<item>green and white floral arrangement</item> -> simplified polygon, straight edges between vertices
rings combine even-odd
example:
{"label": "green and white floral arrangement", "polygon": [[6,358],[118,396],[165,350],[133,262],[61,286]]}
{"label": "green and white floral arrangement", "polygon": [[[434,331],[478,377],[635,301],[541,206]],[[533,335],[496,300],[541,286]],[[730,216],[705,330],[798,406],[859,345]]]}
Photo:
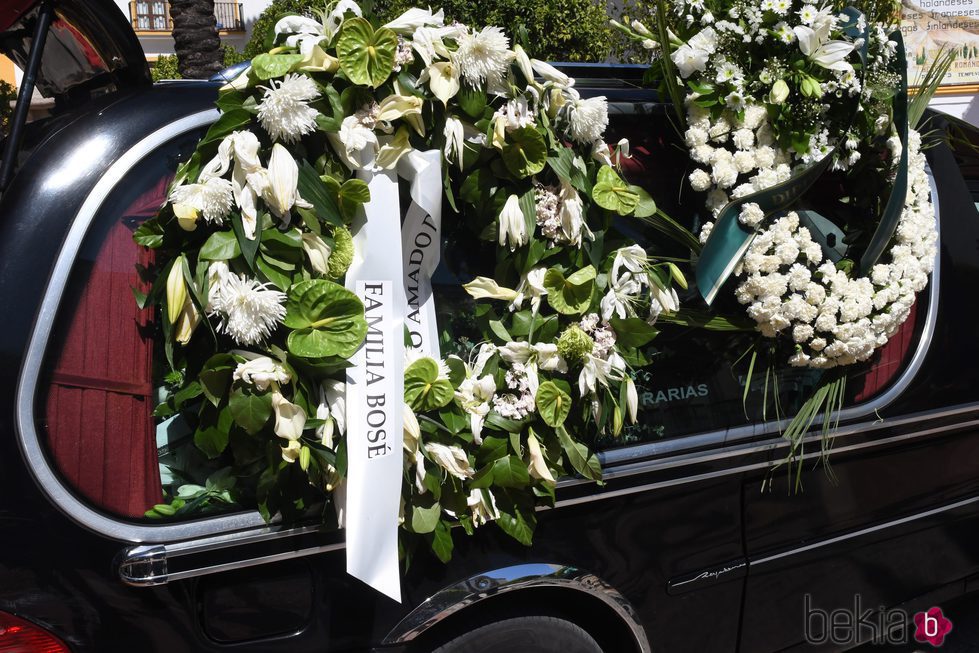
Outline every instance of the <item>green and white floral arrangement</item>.
{"label": "green and white floral arrangement", "polygon": [[[644,46],[683,124],[682,135],[694,167],[687,180],[692,190],[704,194],[707,213],[699,233],[704,248],[695,274],[702,294],[710,304],[728,276],[734,276],[733,293],[762,336],[776,342],[770,370],[785,360],[794,367],[843,368],[827,375],[785,432],[792,444],[789,459],[799,453],[806,431],[822,408],[830,416],[842,405],[847,366],[868,360],[904,323],[935,262],[937,233],[921,139],[908,119],[906,63],[898,29],[899,4],[888,0],[848,3],[799,0],[680,0],[657,3],[653,30],[637,20],[612,23]],[[821,179],[833,179],[828,194],[837,204],[813,218],[803,194]],[[824,432],[831,428],[832,419],[824,420]]]}
{"label": "green and white floral arrangement", "polygon": [[[340,0],[316,19],[288,15],[277,22],[266,53],[219,93],[220,116],[179,171],[164,209],[136,232],[136,242],[156,250],[156,281],[143,305],[158,308],[165,341],[168,395],[156,415],[184,414],[193,424],[198,449],[231,465],[233,501],[291,521],[332,500],[343,520],[349,412],[345,403],[345,376],[368,331],[364,301],[342,283],[356,259],[358,219],[372,203],[370,186],[357,175],[394,170],[412,151],[439,151],[445,201],[473,237],[496,248],[496,267],[466,283],[484,339],[463,356],[436,356],[408,347],[404,375],[401,533],[419,535],[443,561],[451,556],[454,525],[468,532],[491,521],[525,545],[531,542],[538,507],[553,505],[556,479],[575,474],[601,482],[600,462],[588,444],[600,433],[616,435],[638,416],[633,370],[648,364],[656,317],[679,308],[674,286],[687,283],[674,262],[656,260],[613,229],[616,219],[661,219],[648,193],[623,181],[602,136],[609,120],[605,98],[582,98],[568,76],[512,45],[501,28],[445,24],[441,11],[413,9],[386,25],[377,25],[351,0]],[[152,517],[190,509],[184,497],[150,511]],[[401,541],[407,556],[417,537]]]}

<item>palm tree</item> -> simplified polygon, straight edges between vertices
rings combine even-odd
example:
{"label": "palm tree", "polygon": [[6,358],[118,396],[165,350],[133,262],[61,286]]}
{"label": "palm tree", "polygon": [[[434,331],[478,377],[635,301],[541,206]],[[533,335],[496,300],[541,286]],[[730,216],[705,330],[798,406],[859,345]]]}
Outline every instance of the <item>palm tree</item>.
{"label": "palm tree", "polygon": [[185,78],[204,79],[223,69],[223,52],[217,31],[213,0],[170,0],[170,13],[173,24],[173,35],[180,74]]}

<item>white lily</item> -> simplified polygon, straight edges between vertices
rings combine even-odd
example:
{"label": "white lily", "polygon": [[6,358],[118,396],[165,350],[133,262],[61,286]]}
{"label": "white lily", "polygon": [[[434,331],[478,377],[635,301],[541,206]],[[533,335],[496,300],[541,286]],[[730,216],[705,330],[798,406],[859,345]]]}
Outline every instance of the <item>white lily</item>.
{"label": "white lily", "polygon": [[460,171],[462,171],[464,163],[464,127],[461,120],[450,114],[446,116],[446,121],[444,129],[445,144],[443,153],[447,161],[456,161]]}
{"label": "white lily", "polygon": [[293,463],[300,458],[302,450],[302,444],[297,440],[289,440],[286,445],[282,448],[281,454],[284,461],[288,463]]}
{"label": "white lily", "polygon": [[499,215],[498,240],[500,246],[509,245],[511,252],[528,242],[527,223],[519,204],[519,199],[517,195],[511,194],[506,201],[502,210]]}
{"label": "white lily", "polygon": [[579,377],[579,390],[582,397],[596,394],[598,386],[608,387],[609,380],[620,378],[625,368],[624,362],[617,353],[613,353],[607,360],[603,360],[593,355],[588,354]]}
{"label": "white lily", "polygon": [[447,471],[451,475],[463,480],[471,478],[475,473],[469,462],[468,457],[464,450],[457,446],[448,446],[437,443],[426,443],[424,446],[425,451],[431,456],[438,465]]}
{"label": "white lily", "polygon": [[568,369],[567,364],[563,357],[559,354],[555,343],[530,343],[522,341],[511,341],[496,350],[503,360],[511,364],[516,363],[536,366],[545,371],[556,371],[562,373],[566,373]]}
{"label": "white lily", "polygon": [[297,440],[301,437],[307,417],[305,411],[299,406],[289,401],[279,392],[273,392],[272,397],[272,404],[275,417],[274,431],[277,436],[289,440]]}
{"label": "white lily", "polygon": [[474,438],[474,442],[478,445],[482,444],[481,430],[486,416],[490,409],[490,404],[496,392],[496,384],[492,375],[486,375],[480,378],[471,373],[460,385],[456,391],[455,396],[460,405],[470,418],[470,425]]}
{"label": "white lily", "polygon": [[328,268],[328,262],[331,252],[330,246],[319,236],[310,232],[305,232],[301,234],[302,246],[310,262],[312,268],[321,275],[327,274]]}
{"label": "white lily", "polygon": [[381,101],[378,106],[376,120],[380,122],[390,122],[396,119],[401,118],[415,129],[418,134],[424,136],[425,129],[421,119],[423,100],[416,96],[407,96],[395,94],[391,94]]}
{"label": "white lily", "polygon": [[460,71],[457,65],[450,61],[434,62],[426,68],[419,77],[419,83],[427,82],[433,94],[445,104],[458,93],[461,87],[460,80]]}
{"label": "white lily", "polygon": [[531,476],[548,482],[554,484],[556,482],[548,467],[539,442],[532,430],[528,435],[527,442],[530,461],[528,465],[529,472]]}
{"label": "white lily", "polygon": [[265,177],[266,183],[262,190],[263,199],[273,214],[287,223],[291,209],[295,206],[303,208],[313,208],[310,204],[302,199],[298,193],[298,166],[289,151],[277,142],[272,148],[269,164]]}
{"label": "white lily", "polygon": [[324,445],[332,447],[334,433],[343,434],[345,430],[345,382],[336,380],[328,379],[321,382],[319,390],[319,401],[316,411],[316,417],[325,422],[316,428],[316,434]]}
{"label": "white lily", "polygon": [[499,518],[500,514],[495,501],[495,497],[489,489],[481,489],[477,488],[472,490],[466,501],[472,513],[473,524],[477,527]]}
{"label": "white lily", "polygon": [[421,27],[436,27],[444,25],[444,14],[442,8],[434,13],[430,9],[412,8],[406,11],[395,19],[382,26],[401,34],[406,35],[414,32]]}
{"label": "white lily", "polygon": [[585,223],[583,202],[578,193],[571,184],[561,180],[561,186],[558,194],[560,199],[560,215],[564,239],[569,243],[577,247],[581,246],[583,234],[589,240],[594,240],[594,235]]}
{"label": "white lily", "polygon": [[517,296],[517,292],[513,289],[502,287],[493,279],[485,277],[477,277],[472,281],[462,286],[474,299],[499,299],[513,301]]}
{"label": "white lily", "polygon": [[243,363],[239,363],[233,373],[233,379],[254,386],[257,390],[264,392],[271,386],[287,384],[292,380],[291,375],[280,362],[268,357],[240,350],[234,350],[233,353],[250,359]]}
{"label": "white lily", "polygon": [[852,70],[852,65],[844,60],[854,50],[855,44],[839,40],[828,40],[830,29],[830,24],[826,23],[817,29],[802,25],[792,28],[799,41],[799,48],[805,56],[821,67],[833,70],[844,71]]}
{"label": "white lily", "polygon": [[333,8],[331,12],[326,16],[323,24],[324,34],[330,42],[336,34],[344,20],[346,13],[349,12],[358,17],[362,16],[362,12],[358,3],[353,0],[339,0]]}
{"label": "white lily", "polygon": [[413,149],[410,143],[410,132],[407,126],[402,125],[395,133],[393,137],[386,140],[379,149],[376,158],[376,164],[384,169],[391,169],[395,167],[402,157]]}
{"label": "white lily", "polygon": [[524,277],[516,290],[516,296],[511,303],[510,310],[512,311],[521,309],[523,301],[528,298],[530,299],[532,313],[536,315],[539,311],[542,298],[548,294],[547,290],[543,285],[543,280],[547,270],[545,266],[539,266],[530,270]]}

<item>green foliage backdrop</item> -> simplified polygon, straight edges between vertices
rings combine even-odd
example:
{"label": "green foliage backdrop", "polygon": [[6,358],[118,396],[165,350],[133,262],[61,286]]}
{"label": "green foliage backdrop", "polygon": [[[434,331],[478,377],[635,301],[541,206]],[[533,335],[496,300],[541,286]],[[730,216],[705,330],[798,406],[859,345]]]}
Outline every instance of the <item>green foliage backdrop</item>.
{"label": "green foliage backdrop", "polygon": [[[472,25],[502,25],[520,41],[519,34],[525,30],[525,38],[536,58],[552,61],[603,61],[609,56],[610,32],[605,0],[465,0],[446,0],[431,3],[433,8],[443,8],[447,22],[456,21]],[[274,0],[253,25],[253,35],[244,52],[247,57],[251,58],[265,51],[264,37],[274,25],[277,18],[283,14],[299,13],[311,16],[324,7],[324,0]],[[375,4],[375,11],[386,20],[394,18],[413,5],[412,0],[381,0]]]}

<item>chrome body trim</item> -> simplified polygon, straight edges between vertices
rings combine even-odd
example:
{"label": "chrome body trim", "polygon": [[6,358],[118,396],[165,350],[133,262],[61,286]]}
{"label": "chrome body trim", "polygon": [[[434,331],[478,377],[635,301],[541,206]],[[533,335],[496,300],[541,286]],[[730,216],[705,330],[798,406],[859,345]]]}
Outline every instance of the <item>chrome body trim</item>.
{"label": "chrome body trim", "polygon": [[425,600],[395,626],[383,640],[382,645],[404,644],[413,640],[436,624],[470,606],[492,596],[515,591],[546,587],[559,587],[581,592],[599,600],[611,608],[629,629],[637,647],[641,653],[649,653],[650,647],[644,630],[630,603],[615,589],[593,574],[573,567],[547,563],[530,563],[493,570],[476,575],[440,590]]}
{"label": "chrome body trim", "polygon": [[[928,292],[928,308],[919,341],[908,365],[891,387],[879,395],[864,403],[840,411],[840,422],[847,422],[872,415],[893,403],[908,387],[922,366],[932,340],[937,319],[940,291],[941,237],[940,209],[936,183],[930,167],[926,165],[926,170],[929,180],[938,236],[938,244]],[[662,442],[647,443],[599,453],[603,468],[638,459],[691,450],[723,443],[737,442],[774,432],[782,432],[792,420],[787,419],[779,422],[766,422],[687,436],[682,436]]]}

